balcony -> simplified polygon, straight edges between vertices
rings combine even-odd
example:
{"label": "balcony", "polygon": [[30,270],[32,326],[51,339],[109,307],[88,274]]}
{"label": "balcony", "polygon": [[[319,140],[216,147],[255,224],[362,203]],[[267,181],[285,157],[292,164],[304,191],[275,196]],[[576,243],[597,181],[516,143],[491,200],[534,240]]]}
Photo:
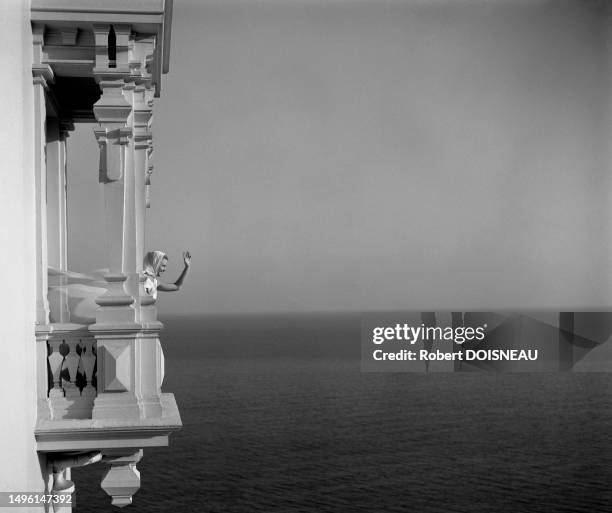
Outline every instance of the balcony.
{"label": "balcony", "polygon": [[[169,435],[182,426],[174,395],[162,392],[164,360],[160,336],[163,326],[157,319],[155,300],[144,288],[143,261],[145,250],[145,227],[153,162],[152,118],[155,99],[160,94],[162,73],[167,73],[172,5],[168,0],[142,0],[127,8],[124,2],[106,2],[103,8],[76,1],[32,1],[31,12],[33,40],[33,74],[35,126],[37,293],[36,346],[37,385],[37,420],[35,430],[37,449],[50,478],[49,491],[60,491],[75,486],[70,481],[70,468],[101,460],[110,466],[101,484],[117,507],[129,504],[141,481],[136,466],[146,448],[168,445]],[[98,182],[105,199],[99,215],[105,221],[106,233],[92,233],[91,237],[104,238],[108,265],[96,287],[85,285],[91,296],[89,314],[85,316],[74,306],[66,251],[70,237],[67,228],[67,138],[75,123],[91,123],[91,138],[98,142],[99,154],[93,155],[91,169],[81,170]]]}
{"label": "balcony", "polygon": [[[164,446],[168,444],[168,435],[182,425],[173,394],[160,392],[164,369],[163,353],[157,335],[157,329],[149,328],[149,337],[139,339],[141,356],[151,347],[152,366],[141,357],[139,362],[143,373],[151,373],[152,377],[137,374],[136,344],[118,342],[119,350],[110,350],[106,347],[98,348],[94,332],[85,325],[57,323],[37,331],[38,358],[42,368],[48,368],[46,373],[40,373],[38,419],[35,434],[39,451],[87,451],[105,449]],[[152,386],[147,396],[144,388],[148,381]],[[131,334],[142,332],[136,328]],[[137,388],[141,390],[140,394],[134,393]],[[130,387],[130,382],[140,386]],[[107,392],[98,395],[98,390]],[[120,334],[114,329],[113,335]]]}

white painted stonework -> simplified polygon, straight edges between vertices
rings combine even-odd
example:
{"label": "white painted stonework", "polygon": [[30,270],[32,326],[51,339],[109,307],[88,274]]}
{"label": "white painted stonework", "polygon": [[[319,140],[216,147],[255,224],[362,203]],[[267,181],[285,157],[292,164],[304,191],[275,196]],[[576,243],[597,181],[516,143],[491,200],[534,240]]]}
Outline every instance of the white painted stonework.
{"label": "white painted stonework", "polygon": [[[5,370],[1,375],[3,421],[0,425],[0,442],[4,462],[10,462],[10,472],[0,472],[0,491],[47,492],[74,486],[70,481],[70,468],[101,461],[109,467],[101,485],[118,507],[130,504],[140,482],[136,464],[143,456],[143,448],[168,445],[168,436],[182,425],[173,394],[161,392],[164,362],[155,302],[144,290],[142,268],[148,188],[153,167],[152,118],[155,98],[161,93],[162,74],[168,71],[172,2],[168,0],[97,1],[85,0],[34,0],[30,3],[8,0],[0,8],[0,48],[5,76],[1,91],[6,101],[0,146],[3,162],[0,178],[0,213],[4,221],[0,237],[0,250],[7,286],[0,302],[3,324],[1,352]],[[108,251],[108,266],[96,285],[80,284],[90,295],[90,316],[82,315],[83,299],[70,292],[76,290],[67,257],[68,241],[66,198],[70,190],[66,170],[70,160],[66,142],[75,123],[89,123],[100,150],[91,160],[100,163],[89,170],[104,190],[106,233],[91,233],[92,238],[104,237]]]}
{"label": "white painted stonework", "polygon": [[9,101],[4,101],[0,145],[2,164],[0,168],[0,215],[2,219],[0,234],[0,260],[3,270],[5,293],[0,296],[0,309],[3,329],[0,338],[0,354],[3,364],[3,371],[0,375],[2,418],[0,425],[0,450],[5,467],[0,473],[0,491],[43,491],[45,487],[45,470],[39,463],[34,434],[36,419],[36,374],[41,362],[37,362],[34,329],[36,306],[35,283],[35,193],[34,189],[33,118],[34,105],[31,70],[31,45],[32,39],[29,21],[29,5],[19,0],[8,0],[0,5],[0,52],[4,78],[0,82],[0,94]]}

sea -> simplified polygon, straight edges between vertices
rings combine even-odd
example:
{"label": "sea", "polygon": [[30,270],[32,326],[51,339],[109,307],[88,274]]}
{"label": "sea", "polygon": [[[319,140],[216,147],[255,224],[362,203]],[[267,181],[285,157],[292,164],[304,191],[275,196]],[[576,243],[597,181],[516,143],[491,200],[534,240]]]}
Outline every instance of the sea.
{"label": "sea", "polygon": [[[512,374],[480,373],[364,373],[360,365],[360,314],[282,314],[167,317],[162,339],[166,360],[164,391],[175,393],[184,427],[170,437],[170,447],[146,449],[139,465],[142,485],[128,509],[131,513],[182,512],[221,513],[395,513],[514,513],[611,512],[612,504],[612,373],[556,373]],[[77,490],[76,511],[96,513],[116,510],[99,484],[106,468],[100,463],[72,471]]]}

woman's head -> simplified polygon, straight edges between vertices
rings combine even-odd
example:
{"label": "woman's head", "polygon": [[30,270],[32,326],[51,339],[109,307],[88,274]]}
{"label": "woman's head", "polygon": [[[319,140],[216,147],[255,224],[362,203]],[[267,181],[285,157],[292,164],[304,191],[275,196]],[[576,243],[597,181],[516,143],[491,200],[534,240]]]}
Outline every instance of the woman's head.
{"label": "woman's head", "polygon": [[153,251],[147,253],[144,258],[143,265],[144,271],[151,273],[156,276],[158,276],[166,270],[168,259],[167,255],[161,251]]}
{"label": "woman's head", "polygon": [[157,275],[159,275],[164,272],[166,271],[168,261],[168,257],[164,255],[164,256],[161,261],[159,267],[157,271]]}

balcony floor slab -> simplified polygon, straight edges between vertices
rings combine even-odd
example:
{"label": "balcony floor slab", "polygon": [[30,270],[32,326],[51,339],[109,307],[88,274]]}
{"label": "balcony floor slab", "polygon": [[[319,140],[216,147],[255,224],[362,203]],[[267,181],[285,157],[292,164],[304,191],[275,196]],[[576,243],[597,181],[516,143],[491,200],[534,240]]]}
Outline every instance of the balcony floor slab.
{"label": "balcony floor slab", "polygon": [[75,451],[81,451],[117,448],[138,448],[162,446],[167,446],[169,435],[183,426],[173,393],[162,394],[162,416],[158,418],[136,419],[67,419],[55,420],[39,419],[36,424],[35,435],[38,452]]}

